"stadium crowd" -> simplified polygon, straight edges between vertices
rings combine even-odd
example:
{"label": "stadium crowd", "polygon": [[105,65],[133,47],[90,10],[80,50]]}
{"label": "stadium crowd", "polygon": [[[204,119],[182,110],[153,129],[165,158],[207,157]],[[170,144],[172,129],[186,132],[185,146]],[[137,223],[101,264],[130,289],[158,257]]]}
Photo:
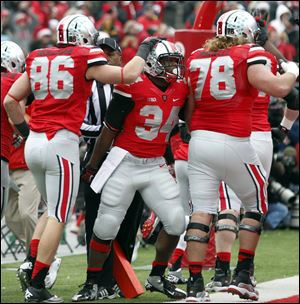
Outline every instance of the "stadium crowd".
{"label": "stadium crowd", "polygon": [[[107,110],[113,91],[113,84],[122,83],[115,87],[119,103],[134,91],[121,85],[125,83],[133,90],[139,90],[129,83],[135,80],[126,67],[134,67],[137,78],[143,60],[149,61],[148,55],[156,43],[166,43],[165,47],[172,49],[176,29],[192,29],[202,1],[1,1],[1,42],[14,41],[26,55],[41,48],[46,49],[56,46],[60,22],[69,16],[78,14],[88,17],[98,33],[92,43],[101,48],[105,54],[95,54],[88,60],[108,63],[112,72],[121,69],[121,79],[97,76],[95,72],[88,74],[96,82],[86,90],[93,93],[87,100],[87,111],[81,129],[80,145],[82,178],[79,185],[74,184],[74,189],[79,188],[79,195],[71,198],[77,203],[71,207],[78,219],[76,231],[82,245],[86,245],[88,263],[86,284],[71,300],[76,301],[111,298],[117,295],[124,296],[118,287],[112,273],[112,257],[108,255],[110,248],[110,240],[116,238],[122,245],[128,260],[132,259],[136,231],[143,231],[143,242],[150,242],[151,234],[157,229],[156,255],[151,272],[146,283],[146,289],[161,292],[172,298],[182,298],[186,295],[172,283],[187,283],[180,271],[184,251],[188,252],[193,261],[198,259],[193,254],[197,250],[202,252],[203,248],[191,245],[175,248],[182,230],[179,226],[175,227],[153,203],[144,202],[137,191],[129,201],[136,205],[134,212],[128,211],[121,227],[123,234],[118,234],[118,225],[114,226],[106,216],[107,200],[114,183],[109,179],[103,191],[103,200],[92,192],[89,185],[106,156],[106,150],[97,147],[97,140],[109,148],[112,142],[131,152],[117,132],[124,127],[110,120],[110,115],[117,115],[112,103]],[[14,133],[10,149],[9,174],[20,192],[10,189],[9,202],[5,216],[7,225],[26,245],[28,258],[20,267],[18,274],[25,297],[30,303],[30,296],[58,303],[61,299],[46,292],[33,294],[40,288],[51,288],[55,281],[51,276],[51,266],[56,273],[61,260],[54,257],[55,251],[48,256],[36,251],[42,246],[38,240],[43,234],[47,219],[46,211],[38,220],[38,212],[41,207],[41,195],[36,185],[29,165],[33,160],[25,161],[24,154],[25,145],[24,126],[18,119],[13,123],[19,126]],[[284,136],[278,127],[284,118],[288,102],[283,96],[270,97],[268,119],[272,128],[273,144],[273,160],[270,168],[268,188],[269,206],[263,225],[265,229],[288,228],[299,228],[299,119],[290,125]],[[259,8],[262,17],[265,13],[269,17],[265,26],[268,41],[274,45],[288,61],[299,62],[299,1],[222,1],[222,7],[215,21],[226,13],[236,9],[252,13]],[[158,155],[134,150],[133,154],[143,158],[163,156],[167,159],[168,169],[174,176],[174,163],[176,173],[176,157],[172,139],[177,134],[187,145],[190,138],[182,121],[171,133],[171,141],[166,154]],[[187,226],[188,231],[202,230],[200,235],[190,234],[183,240],[192,243],[209,243],[205,233],[211,219],[196,218]],[[188,291],[190,297],[207,297],[197,293],[202,266],[196,261],[190,264],[190,275]],[[62,210],[60,215],[49,209],[63,224],[71,214]],[[214,279],[224,287],[224,263],[219,259],[216,268],[222,267],[222,280],[218,281],[218,272]],[[156,81],[151,69],[146,72],[153,77],[152,82],[163,91],[166,90],[164,82]],[[253,267],[254,249],[241,251],[239,255],[251,255],[249,269]],[[244,230],[260,233],[260,227],[251,226],[246,220]],[[25,121],[29,121],[33,104],[23,109]],[[110,233],[99,227],[100,221],[112,224]],[[57,227],[47,221],[57,233],[58,242],[64,226]],[[79,233],[79,227],[86,220],[86,238]],[[104,268],[109,273],[104,280],[104,274],[99,282],[99,274]],[[254,269],[250,270],[251,284],[255,287]],[[139,160],[125,157],[123,162],[135,163]],[[228,222],[218,225],[235,231]],[[176,52],[176,64],[180,66],[182,58]],[[251,220],[263,221],[249,211]],[[237,221],[237,214],[222,218]],[[87,208],[87,200],[96,201],[95,205]],[[167,280],[164,275],[169,262],[170,270]],[[211,290],[218,291],[219,284],[211,284]],[[142,132],[140,137],[153,135],[150,127],[145,136]],[[33,283],[24,278],[24,274],[32,276]],[[244,267],[244,256],[236,267]],[[129,240],[123,236],[127,233],[135,236]],[[189,211],[181,210],[182,215],[186,215],[188,221]],[[161,191],[148,183],[151,191]],[[75,167],[74,176],[79,176],[79,168]],[[185,100],[184,96],[173,96],[171,98]],[[256,292],[247,297],[256,300]],[[65,169],[67,165],[62,157],[61,164]],[[126,195],[115,193],[116,199]],[[159,37],[166,40],[156,40],[148,37]],[[157,215],[163,224],[158,225]],[[45,246],[41,253],[50,249]],[[136,224],[129,228],[128,222]],[[295,82],[297,93],[299,83]],[[161,282],[157,283],[157,278],[162,278]],[[36,131],[41,127],[35,124]],[[95,151],[99,152],[97,161]],[[101,98],[106,105],[101,105]],[[122,117],[125,128],[127,124]],[[95,71],[90,64],[89,69]],[[153,214],[154,208],[158,214]]]}

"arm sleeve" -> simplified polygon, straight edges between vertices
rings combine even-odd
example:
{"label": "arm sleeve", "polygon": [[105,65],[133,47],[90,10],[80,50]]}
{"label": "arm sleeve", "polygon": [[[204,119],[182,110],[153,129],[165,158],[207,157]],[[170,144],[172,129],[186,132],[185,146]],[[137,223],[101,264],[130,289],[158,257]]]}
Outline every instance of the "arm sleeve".
{"label": "arm sleeve", "polygon": [[295,88],[293,88],[289,94],[283,98],[287,103],[287,108],[291,110],[299,110],[299,91]]}
{"label": "arm sleeve", "polygon": [[118,90],[114,90],[113,97],[108,107],[104,121],[105,124],[107,128],[114,132],[118,132],[122,129],[124,121],[128,113],[132,110],[134,106],[134,102],[131,97],[133,97],[130,95]]}

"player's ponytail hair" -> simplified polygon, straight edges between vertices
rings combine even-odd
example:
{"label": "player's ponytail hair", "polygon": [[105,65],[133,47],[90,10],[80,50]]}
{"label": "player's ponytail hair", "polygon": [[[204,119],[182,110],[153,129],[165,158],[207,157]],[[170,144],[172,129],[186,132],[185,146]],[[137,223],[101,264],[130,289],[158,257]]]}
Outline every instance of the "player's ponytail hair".
{"label": "player's ponytail hair", "polygon": [[215,37],[211,39],[206,41],[203,47],[206,50],[215,52],[221,49],[226,49],[232,47],[232,46],[241,45],[248,43],[249,43],[249,39],[248,41],[247,38],[241,36],[237,38],[225,37]]}

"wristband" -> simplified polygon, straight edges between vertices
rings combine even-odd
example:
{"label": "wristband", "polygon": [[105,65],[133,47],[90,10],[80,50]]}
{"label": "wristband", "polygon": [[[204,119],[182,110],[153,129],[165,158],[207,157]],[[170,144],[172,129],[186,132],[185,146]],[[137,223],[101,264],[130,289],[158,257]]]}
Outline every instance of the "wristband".
{"label": "wristband", "polygon": [[15,124],[15,126],[21,135],[25,138],[27,138],[29,134],[30,130],[25,120],[23,122],[19,124]]}
{"label": "wristband", "polygon": [[286,73],[290,73],[294,75],[295,75],[296,79],[299,75],[299,68],[295,62],[291,62],[292,61],[288,62],[281,62],[281,66]]}
{"label": "wristband", "polygon": [[290,130],[292,128],[294,121],[292,121],[288,119],[284,116],[280,124],[280,125],[288,130]]}

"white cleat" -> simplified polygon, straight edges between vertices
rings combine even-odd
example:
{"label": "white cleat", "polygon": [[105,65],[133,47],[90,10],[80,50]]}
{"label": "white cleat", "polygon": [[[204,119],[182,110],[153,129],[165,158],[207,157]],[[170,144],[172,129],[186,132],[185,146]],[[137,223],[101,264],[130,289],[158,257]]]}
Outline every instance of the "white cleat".
{"label": "white cleat", "polygon": [[55,283],[57,278],[58,273],[61,263],[61,258],[55,257],[53,262],[51,264],[47,275],[45,278],[45,285],[46,289],[51,289]]}

